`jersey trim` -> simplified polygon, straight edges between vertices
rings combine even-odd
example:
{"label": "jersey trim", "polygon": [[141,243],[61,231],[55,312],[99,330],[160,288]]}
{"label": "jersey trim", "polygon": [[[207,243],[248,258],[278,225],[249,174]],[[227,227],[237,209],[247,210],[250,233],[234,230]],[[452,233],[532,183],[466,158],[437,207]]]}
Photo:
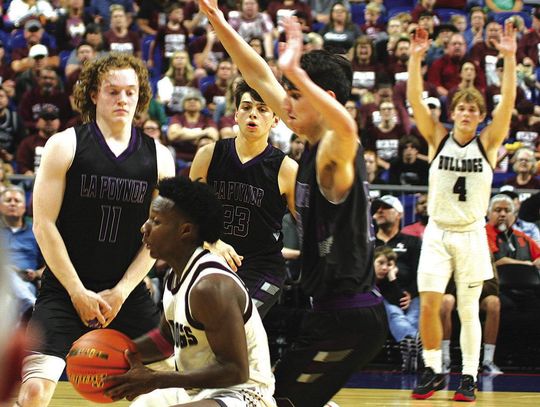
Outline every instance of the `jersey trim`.
{"label": "jersey trim", "polygon": [[444,147],[444,146],[449,138],[451,133],[447,133],[446,135],[441,141],[432,160],[431,159],[430,164],[435,160],[440,153]]}
{"label": "jersey trim", "polygon": [[222,271],[231,278],[236,279],[246,294],[246,306],[247,308],[243,314],[244,324],[248,321],[252,314],[252,302],[248,292],[242,280],[232,271],[220,263],[213,261],[208,261],[199,265],[193,274],[186,291],[185,298],[185,315],[190,325],[199,330],[204,330],[204,325],[195,319],[192,314],[189,304],[190,294],[192,289],[196,282],[198,282],[200,274],[209,269],[217,269]]}
{"label": "jersey trim", "polygon": [[205,249],[195,257],[191,263],[187,268],[182,275],[180,280],[177,285],[173,287],[173,283],[178,279],[174,271],[174,270],[170,273],[167,279],[166,284],[167,288],[173,295],[176,294],[194,266],[203,256],[210,252]]}
{"label": "jersey trim", "polygon": [[487,156],[487,154],[483,145],[480,138],[476,138],[478,139],[478,142],[477,143],[480,151],[485,160],[488,162],[490,168],[494,173],[494,168],[491,163]]}

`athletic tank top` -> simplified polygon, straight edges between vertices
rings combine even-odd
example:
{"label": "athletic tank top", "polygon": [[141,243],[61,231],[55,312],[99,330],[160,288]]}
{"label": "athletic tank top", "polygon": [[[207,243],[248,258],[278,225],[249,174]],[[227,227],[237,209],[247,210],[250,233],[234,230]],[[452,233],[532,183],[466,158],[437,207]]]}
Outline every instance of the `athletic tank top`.
{"label": "athletic tank top", "polygon": [[[153,191],[157,183],[158,175],[155,141],[138,130],[133,128],[129,145],[123,153],[117,157],[112,153],[95,122],[75,127],[77,144],[73,162],[66,175],[66,187],[60,212],[57,221],[57,226],[76,271],[85,287],[92,290],[99,290],[112,287],[121,279],[142,245],[140,228],[147,219]],[[61,285],[48,268],[45,272],[46,283]]]}
{"label": "athletic tank top", "polygon": [[242,164],[237,154],[235,146],[235,139],[225,139],[217,142],[208,171],[207,182],[214,190],[224,209],[224,227],[221,239],[228,244],[232,245],[238,253],[244,257],[243,266],[248,267],[262,261],[283,263],[281,252],[283,246],[281,229],[283,217],[286,211],[286,201],[280,191],[278,183],[278,174],[285,154],[269,144],[261,154],[247,162]]}
{"label": "athletic tank top", "polygon": [[343,294],[370,292],[374,284],[374,272],[372,267],[374,240],[374,234],[371,218],[365,167],[363,156],[363,149],[359,144],[355,160],[355,179],[349,193],[343,202],[335,204],[328,201],[321,193],[316,178],[316,165],[318,144],[305,150],[302,157],[296,183],[296,206],[302,255],[302,286],[305,292],[315,298],[322,298]]}
{"label": "athletic tank top", "polygon": [[190,307],[190,295],[192,287],[203,277],[213,274],[220,274],[230,278],[243,290],[246,301],[246,305],[243,311],[249,366],[249,377],[248,382],[231,387],[237,389],[257,386],[268,389],[272,395],[274,387],[274,379],[271,368],[267,336],[260,317],[241,279],[229,268],[221,257],[210,253],[198,247],[193,254],[187,264],[180,279],[173,271],[167,279],[163,300],[164,314],[169,324],[174,341],[174,355],[177,371],[192,371],[203,368],[216,362],[216,357],[209,345],[203,325],[194,319]]}
{"label": "athletic tank top", "polygon": [[435,157],[430,164],[429,179],[428,212],[431,220],[435,221],[441,228],[457,231],[473,230],[484,225],[484,219],[489,203],[493,172],[479,138],[475,137],[463,147],[457,143],[450,133],[442,140]]}

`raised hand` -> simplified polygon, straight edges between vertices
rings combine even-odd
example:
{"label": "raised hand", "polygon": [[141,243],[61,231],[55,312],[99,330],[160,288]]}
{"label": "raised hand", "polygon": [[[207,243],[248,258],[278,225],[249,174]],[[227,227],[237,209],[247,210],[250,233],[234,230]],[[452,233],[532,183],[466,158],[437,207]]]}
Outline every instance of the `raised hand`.
{"label": "raised hand", "polygon": [[493,41],[494,45],[499,52],[504,56],[510,56],[515,55],[517,49],[516,34],[517,31],[510,19],[505,20],[504,34],[501,37],[500,41]]}
{"label": "raised hand", "polygon": [[297,21],[296,17],[290,17],[282,20],[286,35],[286,49],[280,54],[278,62],[279,67],[286,76],[290,77],[298,69],[300,69],[300,60],[303,50],[303,35],[300,24]]}
{"label": "raised hand", "polygon": [[426,53],[430,45],[428,32],[420,27],[416,29],[415,33],[412,37],[410,51],[411,55],[417,55],[421,57]]}
{"label": "raised hand", "polygon": [[207,15],[214,14],[219,11],[217,0],[198,0],[199,10],[203,12],[203,13]]}

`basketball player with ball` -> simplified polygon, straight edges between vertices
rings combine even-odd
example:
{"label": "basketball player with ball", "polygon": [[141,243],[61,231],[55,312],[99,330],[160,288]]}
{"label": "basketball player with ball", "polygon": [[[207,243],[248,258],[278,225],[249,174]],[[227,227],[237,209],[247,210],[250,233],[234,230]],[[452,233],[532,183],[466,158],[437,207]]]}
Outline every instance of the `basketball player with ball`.
{"label": "basketball player with ball", "polygon": [[[203,249],[203,242],[214,243],[220,236],[223,226],[223,209],[216,196],[205,183],[178,177],[160,181],[159,195],[152,203],[149,219],[142,225],[143,240],[152,257],[166,261],[174,269],[167,279],[163,302],[164,311],[160,327],[134,341],[139,353],[125,352],[132,368],[126,374],[105,377],[106,395],[115,400],[125,398],[132,400],[143,393],[135,402],[133,406],[167,406],[187,403],[191,406],[264,407],[276,406],[273,398],[274,380],[271,369],[267,337],[259,314],[242,281],[222,257]],[[177,371],[161,372],[151,370],[142,364],[168,358],[173,352]]]}
{"label": "basketball player with ball", "polygon": [[85,124],[54,134],[46,143],[34,188],[34,232],[47,264],[42,281],[42,285],[29,326],[42,334],[23,363],[23,381],[17,401],[20,406],[47,406],[65,366],[65,358],[73,342],[92,329],[109,326],[133,338],[152,330],[159,322],[159,312],[142,281],[154,263],[147,248],[141,244],[140,226],[146,219],[158,179],[174,175],[174,163],[167,149],[132,126],[134,115],[146,110],[151,97],[146,67],[138,60],[130,56],[113,53],[85,65],[74,93],[75,101]]}

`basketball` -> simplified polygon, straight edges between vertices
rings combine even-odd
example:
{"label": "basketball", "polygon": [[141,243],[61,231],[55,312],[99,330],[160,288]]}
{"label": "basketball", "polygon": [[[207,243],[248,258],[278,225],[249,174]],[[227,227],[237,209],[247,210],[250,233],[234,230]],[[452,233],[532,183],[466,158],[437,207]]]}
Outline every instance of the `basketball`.
{"label": "basketball", "polygon": [[101,403],[109,403],[114,401],[105,395],[104,391],[110,386],[103,383],[104,377],[122,374],[129,370],[129,364],[124,355],[126,348],[135,353],[136,347],[132,340],[121,332],[111,329],[97,329],[87,333],[74,342],[66,358],[66,371],[69,380],[77,392],[90,401]]}

